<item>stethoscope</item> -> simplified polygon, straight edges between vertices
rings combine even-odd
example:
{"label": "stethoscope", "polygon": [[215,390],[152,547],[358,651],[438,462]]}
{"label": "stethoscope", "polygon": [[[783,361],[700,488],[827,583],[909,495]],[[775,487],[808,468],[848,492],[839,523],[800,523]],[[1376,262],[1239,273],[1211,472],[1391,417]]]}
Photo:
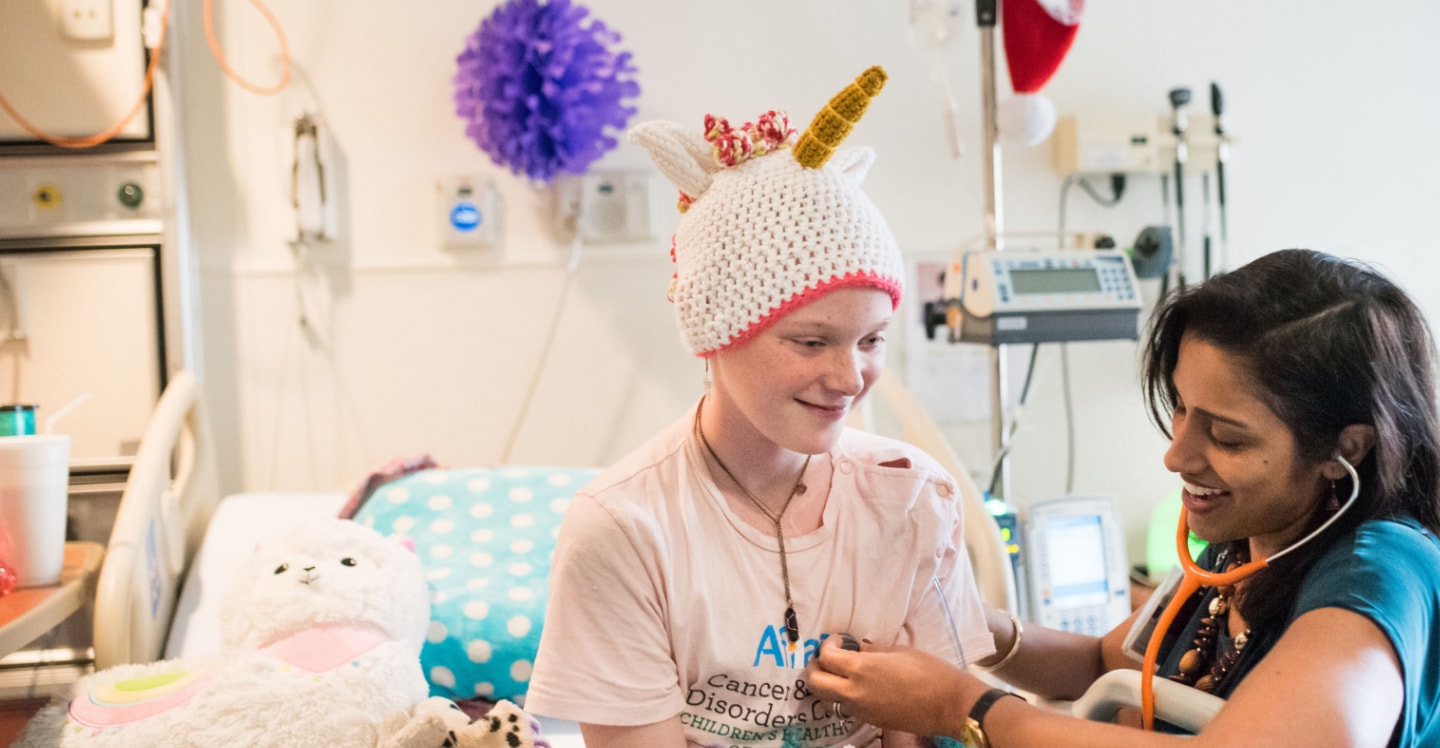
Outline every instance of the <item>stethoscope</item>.
{"label": "stethoscope", "polygon": [[1348,499],[1331,517],[1313,531],[1291,545],[1267,558],[1253,560],[1229,571],[1213,572],[1200,568],[1191,556],[1188,545],[1189,531],[1186,510],[1182,507],[1178,524],[1176,540],[1178,557],[1183,574],[1175,593],[1161,615],[1147,645],[1141,673],[1141,701],[1144,729],[1154,730],[1154,676],[1161,642],[1177,614],[1186,601],[1203,586],[1214,587],[1234,585],[1268,566],[1273,561],[1289,553],[1320,534],[1340,518],[1354,503],[1358,496],[1360,483],[1357,471],[1347,460],[1337,454],[1336,458],[1351,477],[1352,490]]}

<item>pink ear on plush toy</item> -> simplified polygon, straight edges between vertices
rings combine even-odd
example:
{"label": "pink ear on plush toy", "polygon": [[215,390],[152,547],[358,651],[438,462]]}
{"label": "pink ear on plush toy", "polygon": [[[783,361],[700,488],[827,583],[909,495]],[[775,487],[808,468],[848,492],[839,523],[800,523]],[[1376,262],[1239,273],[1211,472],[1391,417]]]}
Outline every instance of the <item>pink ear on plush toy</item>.
{"label": "pink ear on plush toy", "polygon": [[414,553],[416,549],[414,541],[408,537],[398,537],[397,542],[408,550]]}
{"label": "pink ear on plush toy", "polygon": [[1084,0],[1003,0],[1001,21],[1006,57],[1015,96],[1002,103],[997,114],[998,135],[1006,140],[1032,146],[1044,141],[1054,128],[1056,116],[1053,104],[1039,92],[1055,73],[1072,44],[1083,12]]}

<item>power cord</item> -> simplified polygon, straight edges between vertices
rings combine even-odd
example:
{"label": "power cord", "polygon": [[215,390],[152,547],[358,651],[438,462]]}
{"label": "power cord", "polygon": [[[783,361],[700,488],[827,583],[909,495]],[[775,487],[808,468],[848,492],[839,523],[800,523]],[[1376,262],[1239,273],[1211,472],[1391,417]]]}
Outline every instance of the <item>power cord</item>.
{"label": "power cord", "polygon": [[[1112,208],[1119,204],[1127,185],[1127,175],[1121,171],[1109,175],[1111,197],[1104,197],[1082,174],[1071,174],[1066,177],[1061,187],[1058,210],[1057,247],[1064,250],[1066,242],[1066,213],[1068,193],[1077,183],[1100,207]],[[1062,390],[1065,418],[1067,457],[1065,491],[1067,495],[1073,492],[1075,461],[1075,429],[1070,370],[1068,359],[1068,344],[1060,343]]]}
{"label": "power cord", "polygon": [[571,256],[566,268],[560,292],[535,370],[529,382],[519,410],[506,439],[498,464],[503,465],[508,464],[522,427],[527,420],[541,377],[546,369],[553,347],[571,286],[571,282],[577,271],[583,246],[578,226],[571,247]]}
{"label": "power cord", "polygon": [[1057,249],[1064,249],[1066,244],[1066,224],[1067,200],[1070,189],[1077,184],[1100,206],[1110,208],[1118,205],[1125,191],[1127,183],[1127,175],[1121,171],[1109,176],[1112,197],[1105,198],[1082,174],[1070,174],[1064,179],[1060,192],[1058,214]]}
{"label": "power cord", "polygon": [[1060,348],[1062,375],[1062,390],[1065,416],[1067,451],[1065,495],[1072,495],[1074,484],[1075,452],[1076,443],[1070,371],[1068,359],[1068,344],[1061,343]]}
{"label": "power cord", "polygon": [[1015,415],[1012,419],[1005,441],[1005,445],[996,456],[992,464],[991,479],[986,491],[987,495],[993,495],[998,483],[1001,472],[1001,467],[1008,456],[1013,446],[1013,438],[1017,431],[1021,415],[1028,396],[1034,373],[1040,343],[1032,343],[1027,369]]}

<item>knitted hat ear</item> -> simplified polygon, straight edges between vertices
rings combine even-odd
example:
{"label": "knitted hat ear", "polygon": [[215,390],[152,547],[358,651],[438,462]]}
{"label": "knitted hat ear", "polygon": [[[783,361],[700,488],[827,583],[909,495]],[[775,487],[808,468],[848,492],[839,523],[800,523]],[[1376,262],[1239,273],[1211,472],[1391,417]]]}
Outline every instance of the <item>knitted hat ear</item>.
{"label": "knitted hat ear", "polygon": [[874,150],[869,147],[857,147],[842,151],[832,158],[831,162],[838,170],[858,186],[865,178],[876,157]]}
{"label": "knitted hat ear", "polygon": [[874,66],[829,102],[804,136],[797,139],[785,113],[773,109],[737,126],[712,113],[705,117],[703,138],[688,134],[684,127],[670,122],[645,123],[630,130],[630,139],[647,149],[660,170],[683,191],[678,207],[682,214],[670,247],[674,268],[669,293],[686,346],[704,358],[746,343],[790,312],[837,288],[862,287],[887,292],[895,309],[901,299],[904,271],[899,249],[881,214],[860,187],[876,154],[867,147],[836,150],[885,81],[885,71]]}
{"label": "knitted hat ear", "polygon": [[629,131],[629,139],[647,150],[661,172],[684,193],[692,198],[697,198],[709,189],[712,179],[712,174],[721,168],[713,159],[711,145],[679,124],[667,121],[649,121],[636,126]]}

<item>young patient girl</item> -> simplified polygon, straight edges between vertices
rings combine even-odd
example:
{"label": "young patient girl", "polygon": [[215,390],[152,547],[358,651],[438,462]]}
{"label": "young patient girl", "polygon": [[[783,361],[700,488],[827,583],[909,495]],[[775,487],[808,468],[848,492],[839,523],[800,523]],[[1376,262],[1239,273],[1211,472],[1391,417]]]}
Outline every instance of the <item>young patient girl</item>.
{"label": "young patient girl", "polygon": [[878,643],[909,645],[959,665],[994,652],[965,550],[956,480],[913,446],[848,429],[844,422],[882,372],[888,327],[901,297],[902,263],[895,239],[859,185],[875,157],[868,148],[834,152],[886,79],[883,70],[873,67],[837,96],[798,139],[783,113],[771,111],[740,127],[707,115],[703,138],[672,122],[646,122],[631,133],[681,191],[681,221],[672,245],[675,273],[670,294],[685,344],[706,362],[711,379],[695,407],[578,493],[563,522],[554,559],[549,606],[526,709],[580,722],[588,748],[651,746],[916,746],[915,737],[863,724],[811,693],[804,670],[828,636],[843,632]]}

